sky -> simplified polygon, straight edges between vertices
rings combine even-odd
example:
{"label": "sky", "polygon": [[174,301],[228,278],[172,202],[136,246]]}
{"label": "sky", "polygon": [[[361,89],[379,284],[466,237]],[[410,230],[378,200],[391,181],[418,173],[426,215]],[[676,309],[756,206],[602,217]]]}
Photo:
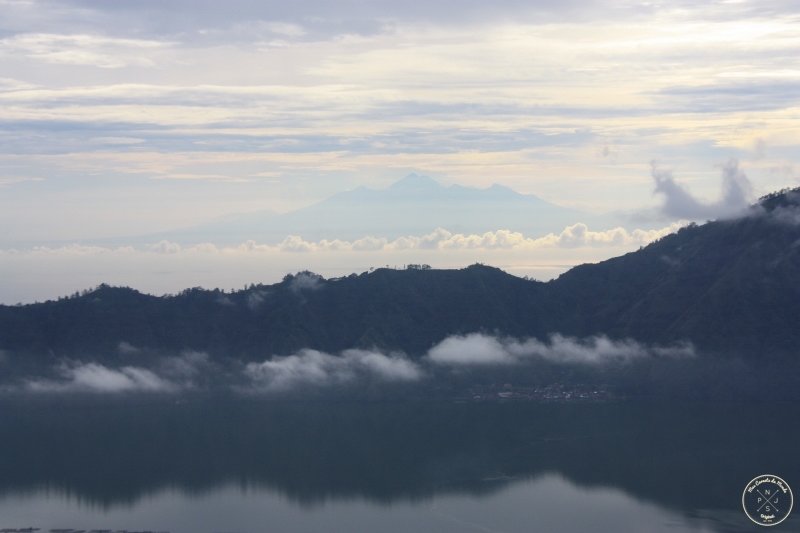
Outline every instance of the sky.
{"label": "sky", "polygon": [[436,255],[350,255],[260,256],[252,262],[230,254],[224,264],[141,254],[132,260],[127,250],[80,250],[82,261],[75,263],[76,243],[194,225],[223,215],[266,209],[285,213],[359,186],[382,188],[415,171],[444,183],[486,188],[495,182],[554,203],[591,212],[657,210],[666,216],[664,226],[709,214],[709,209],[800,183],[800,9],[788,0],[661,1],[613,1],[430,0],[425,2],[369,1],[144,0],[111,2],[91,0],[0,0],[0,231],[7,240],[50,243],[47,249],[0,250],[0,302],[30,301],[109,280],[153,291],[180,290],[181,281],[218,285],[275,280],[282,270],[317,266],[328,274],[422,259],[448,267],[479,259],[527,274],[556,275],[561,267],[634,249],[638,242],[562,257],[553,253],[493,255],[486,250],[461,256],[445,250]]}

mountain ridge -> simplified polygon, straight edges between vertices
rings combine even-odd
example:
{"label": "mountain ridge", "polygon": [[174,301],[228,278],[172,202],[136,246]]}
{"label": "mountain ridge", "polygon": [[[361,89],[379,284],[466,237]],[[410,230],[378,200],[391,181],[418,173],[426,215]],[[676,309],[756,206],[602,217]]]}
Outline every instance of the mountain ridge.
{"label": "mountain ridge", "polygon": [[545,338],[554,333],[582,338],[601,336],[659,344],[689,341],[704,352],[758,357],[793,356],[800,341],[800,225],[786,217],[800,209],[800,188],[765,198],[743,217],[688,226],[639,250],[595,264],[581,265],[546,283],[519,278],[493,267],[477,264],[462,269],[436,270],[413,264],[404,270],[382,269],[327,280],[308,271],[289,275],[274,285],[256,285],[234,292],[193,288],[171,296],[150,296],[131,289],[105,286],[69,298],[22,306],[0,306],[0,350],[66,356],[87,352],[112,353],[120,343],[167,350],[200,350],[250,360],[312,348],[333,353],[356,347],[398,350],[418,357],[447,336],[479,332],[521,338]]}

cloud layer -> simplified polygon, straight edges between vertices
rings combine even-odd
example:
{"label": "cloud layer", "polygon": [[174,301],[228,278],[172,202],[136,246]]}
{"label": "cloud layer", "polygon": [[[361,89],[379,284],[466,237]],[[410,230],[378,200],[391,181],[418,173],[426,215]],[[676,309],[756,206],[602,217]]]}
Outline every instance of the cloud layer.
{"label": "cloud layer", "polygon": [[[189,245],[163,240],[142,249],[131,246],[109,247],[76,244],[57,247],[37,246],[29,250],[0,249],[0,254],[34,253],[39,254],[63,254],[150,253],[169,255],[183,253],[202,254],[276,253],[281,252],[300,253],[323,252],[390,252],[412,250],[496,250],[638,246],[646,245],[681,228],[686,223],[681,221],[656,229],[638,229],[630,230],[620,227],[600,231],[592,230],[585,224],[577,223],[566,227],[559,233],[551,233],[541,237],[529,237],[522,233],[504,229],[477,234],[454,233],[444,228],[438,228],[428,234],[417,236],[404,236],[396,239],[368,236],[352,241],[336,239],[330,240],[309,241],[298,235],[291,235],[276,245],[262,244],[249,240],[236,246],[221,246],[211,243]],[[303,280],[309,283],[313,280]]]}
{"label": "cloud layer", "polygon": [[522,192],[541,194],[556,203],[598,211],[639,208],[651,202],[646,168],[652,157],[693,171],[692,190],[706,192],[715,180],[714,163],[738,157],[759,193],[792,184],[800,167],[797,146],[798,72],[790,66],[800,52],[796,10],[790,2],[616,2],[603,0],[468,2],[312,2],[109,2],[53,0],[43,1],[2,1],[3,25],[0,49],[0,227],[13,229],[14,239],[33,241],[98,238],[192,226],[223,214],[269,209],[288,211],[357,185],[384,186],[409,170],[420,169],[450,182],[483,187],[495,180]]}
{"label": "cloud layer", "polygon": [[[288,356],[274,356],[266,360],[241,366],[236,364],[224,369],[204,352],[187,351],[175,356],[159,357],[151,368],[128,365],[117,368],[95,362],[66,361],[54,369],[55,377],[35,377],[23,379],[22,390],[38,393],[174,393],[222,386],[246,393],[281,393],[309,389],[322,390],[364,386],[371,383],[410,384],[440,379],[439,371],[448,369],[528,367],[544,362],[557,365],[576,365],[596,367],[612,363],[625,364],[652,359],[675,359],[690,358],[696,355],[694,347],[687,342],[664,346],[648,346],[631,339],[612,339],[602,335],[581,339],[554,334],[546,341],[493,336],[480,333],[448,337],[433,347],[421,358],[413,359],[402,353],[377,350],[351,349],[334,354],[306,348]],[[141,358],[143,351],[126,343],[120,343],[120,353]]]}

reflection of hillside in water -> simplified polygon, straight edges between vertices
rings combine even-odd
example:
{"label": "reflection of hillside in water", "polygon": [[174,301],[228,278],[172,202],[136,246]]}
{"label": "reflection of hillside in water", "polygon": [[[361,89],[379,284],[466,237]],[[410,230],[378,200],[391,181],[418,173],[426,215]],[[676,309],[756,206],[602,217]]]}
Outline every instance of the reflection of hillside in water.
{"label": "reflection of hillside in water", "polygon": [[634,497],[691,515],[705,510],[738,511],[741,487],[756,474],[766,472],[779,473],[790,482],[800,478],[800,428],[784,421],[797,420],[798,406],[709,405],[562,404],[333,403],[284,403],[255,399],[211,398],[33,398],[3,399],[0,414],[0,490],[8,495],[43,487],[66,491],[91,504],[105,506],[125,505],[170,486],[194,495],[231,483],[247,488],[270,487],[301,504],[312,505],[328,500],[357,497],[381,503],[419,500],[446,493],[488,494],[520,479],[556,472],[579,485],[616,487]]}

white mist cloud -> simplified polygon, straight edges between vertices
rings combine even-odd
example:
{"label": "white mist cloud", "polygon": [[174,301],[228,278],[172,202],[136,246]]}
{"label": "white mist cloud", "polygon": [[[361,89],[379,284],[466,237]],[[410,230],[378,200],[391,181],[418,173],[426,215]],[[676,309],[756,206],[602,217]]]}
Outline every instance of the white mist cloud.
{"label": "white mist cloud", "polygon": [[[553,333],[546,341],[473,333],[446,337],[419,359],[413,360],[402,352],[385,353],[378,350],[350,349],[334,354],[306,348],[288,356],[276,356],[262,362],[239,365],[216,361],[206,352],[186,350],[177,355],[159,357],[152,367],[130,366],[115,368],[96,362],[68,362],[54,368],[59,378],[32,377],[22,381],[22,390],[38,393],[61,393],[84,392],[113,394],[130,392],[143,393],[172,393],[189,390],[201,390],[208,387],[229,387],[242,392],[290,392],[301,387],[317,387],[358,386],[372,382],[391,383],[416,383],[436,375],[436,369],[520,367],[545,362],[563,365],[603,365],[611,363],[624,364],[661,358],[675,359],[690,358],[696,355],[694,346],[688,342],[679,342],[669,345],[647,345],[631,339],[612,339],[602,334],[581,339]],[[0,364],[7,355],[0,351]],[[12,386],[0,390],[20,390]]]}
{"label": "white mist cloud", "polygon": [[[765,209],[762,202],[751,211],[750,216],[765,217],[773,222],[792,226],[796,225],[800,225],[800,190],[785,190],[774,194],[780,194],[785,197],[785,205],[770,206],[769,210]],[[766,204],[775,200],[769,196],[765,197]]]}
{"label": "white mist cloud", "polygon": [[430,350],[427,357],[434,363],[444,365],[461,365],[480,364],[493,365],[514,363],[518,361],[497,338],[477,333],[463,336],[452,336],[445,339]]}
{"label": "white mist cloud", "polygon": [[296,292],[305,291],[303,290],[311,291],[316,290],[322,287],[322,276],[308,271],[304,271],[293,276],[289,286],[292,291]]}
{"label": "white mist cloud", "polygon": [[631,339],[624,339],[614,340],[604,335],[599,335],[581,339],[554,334],[549,337],[549,343],[544,343],[534,339],[530,339],[523,342],[512,341],[507,346],[509,351],[516,357],[540,357],[552,362],[565,363],[598,364],[609,362],[624,362],[647,357],[691,357],[695,355],[694,348],[690,343],[680,343],[668,346],[648,346]]}
{"label": "white mist cloud", "polygon": [[747,176],[739,167],[738,160],[730,159],[722,168],[722,189],[720,199],[714,202],[707,203],[697,199],[686,189],[675,181],[671,171],[659,168],[654,161],[651,166],[651,173],[656,185],[656,193],[663,196],[664,202],[661,207],[662,213],[668,217],[695,220],[707,220],[734,216],[744,212],[750,204],[752,193],[752,186]]}
{"label": "white mist cloud", "polygon": [[796,207],[779,207],[769,214],[770,219],[781,224],[792,225],[800,225],[800,208]]}
{"label": "white mist cloud", "polygon": [[162,359],[159,365],[159,374],[168,376],[174,381],[179,381],[181,388],[190,388],[193,384],[193,380],[202,374],[203,372],[210,371],[213,364],[208,353],[200,351],[190,350],[185,350],[179,355],[166,357]]}
{"label": "white mist cloud", "polygon": [[689,343],[680,343],[668,346],[648,346],[631,339],[614,340],[604,335],[593,336],[585,339],[579,339],[558,334],[551,335],[548,342],[543,342],[536,339],[519,340],[510,338],[500,338],[478,333],[449,337],[432,348],[426,358],[434,364],[448,366],[471,365],[497,365],[520,364],[538,359],[555,363],[570,364],[602,364],[612,362],[625,362],[648,357],[691,357],[695,355],[694,347]]}
{"label": "white mist cloud", "polygon": [[300,385],[311,385],[322,386],[352,383],[359,378],[375,378],[385,381],[406,382],[419,380],[423,374],[419,366],[400,354],[385,354],[374,351],[352,349],[344,351],[338,356],[310,349],[306,349],[286,357],[278,357],[259,363],[248,364],[245,369],[246,376],[251,380],[254,390],[271,391],[284,391]]}
{"label": "white mist cloud", "polygon": [[268,297],[270,293],[266,290],[256,290],[248,293],[246,303],[248,307],[251,311],[255,311],[261,307]]}
{"label": "white mist cloud", "polygon": [[174,254],[179,253],[182,249],[181,245],[177,243],[171,242],[166,240],[162,240],[157,243],[150,246],[149,250],[156,253],[167,254]]}
{"label": "white mist cloud", "polygon": [[94,35],[80,34],[24,33],[0,40],[0,50],[55,64],[80,65],[115,69],[132,66],[145,66],[150,67],[156,65],[155,52],[165,49],[170,43],[149,40],[105,37]]}
{"label": "white mist cloud", "polygon": [[355,251],[447,250],[510,250],[594,247],[633,245],[645,245],[680,228],[684,223],[677,222],[663,228],[651,230],[634,229],[630,230],[620,227],[599,231],[591,230],[585,223],[577,223],[566,227],[559,233],[553,233],[537,238],[527,236],[522,233],[504,229],[477,234],[468,234],[454,233],[439,227],[431,233],[419,236],[406,236],[391,240],[384,238],[367,237],[350,242],[340,240],[330,241],[324,240],[315,242],[302,240],[299,236],[289,237],[295,250],[312,251],[346,250]]}
{"label": "white mist cloud", "polygon": [[[531,237],[519,232],[503,229],[476,234],[454,233],[444,228],[437,228],[428,234],[403,236],[392,240],[382,237],[367,236],[351,241],[338,239],[330,240],[309,241],[298,235],[291,235],[276,245],[262,244],[249,240],[236,246],[220,247],[212,243],[183,246],[177,243],[163,240],[147,248],[151,252],[160,254],[199,253],[276,253],[280,252],[299,253],[330,252],[392,252],[412,250],[430,251],[434,250],[531,250],[555,248],[569,249],[576,248],[594,248],[645,245],[681,228],[686,223],[679,221],[657,229],[636,229],[630,230],[620,227],[599,231],[593,230],[583,223],[578,223],[567,226],[559,233],[552,233],[539,237]],[[97,251],[101,248],[76,245],[58,248],[36,247],[37,251],[70,251],[75,253]]]}
{"label": "white mist cloud", "polygon": [[[73,392],[112,393],[136,392],[141,393],[173,393],[198,388],[198,383],[217,377],[218,368],[207,352],[184,350],[180,354],[171,356],[161,356],[150,369],[139,366],[126,366],[119,368],[114,368],[98,362],[65,362],[54,369],[61,379],[41,378],[31,378],[23,381],[23,389],[31,392],[44,393],[69,393]],[[145,351],[126,342],[120,342],[117,352],[121,354],[137,354]]]}
{"label": "white mist cloud", "polygon": [[125,341],[120,341],[117,347],[117,352],[123,355],[128,355],[140,353],[141,350],[137,347]]}
{"label": "white mist cloud", "polygon": [[60,368],[61,380],[34,379],[26,381],[26,389],[33,392],[86,392],[109,393],[136,392],[172,392],[178,389],[176,385],[160,377],[150,370],[137,367],[128,366],[118,369],[112,369],[97,363],[65,365]]}
{"label": "white mist cloud", "polygon": [[302,350],[290,356],[273,358],[260,363],[249,363],[244,372],[252,386],[247,390],[275,392],[289,391],[301,386],[333,386],[359,383],[374,379],[390,382],[413,382],[421,380],[430,374],[431,366],[441,368],[476,367],[502,367],[512,365],[534,364],[539,361],[561,364],[601,365],[612,363],[625,363],[652,358],[690,358],[696,355],[694,347],[690,342],[681,342],[666,346],[649,346],[630,339],[615,340],[603,335],[580,339],[554,334],[545,342],[534,339],[522,340],[476,333],[448,337],[429,350],[425,356],[414,362],[402,353],[385,354],[378,351],[351,349],[336,355],[310,349]]}

